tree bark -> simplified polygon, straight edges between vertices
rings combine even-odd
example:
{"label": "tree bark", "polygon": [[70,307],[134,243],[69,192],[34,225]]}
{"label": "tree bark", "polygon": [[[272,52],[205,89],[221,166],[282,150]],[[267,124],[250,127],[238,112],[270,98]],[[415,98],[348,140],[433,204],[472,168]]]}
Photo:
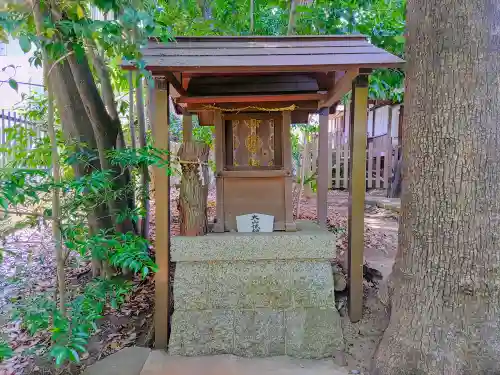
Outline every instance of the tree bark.
{"label": "tree bark", "polygon": [[[110,149],[115,148],[120,129],[119,119],[113,120],[108,114],[100,97],[92,75],[86,59],[83,59],[83,64],[79,68],[74,55],[69,55],[52,67],[50,78],[54,92],[55,101],[60,115],[63,132],[65,139],[90,155],[94,154],[97,148],[97,142],[93,124],[91,118],[97,121],[100,130],[109,138],[103,147]],[[110,211],[106,204],[94,204],[87,213],[90,233],[97,234],[101,229],[106,230],[113,228]],[[81,177],[93,171],[103,169],[100,160],[93,159],[89,162],[75,163],[73,166],[76,178]],[[110,271],[109,265],[99,259],[93,259],[93,275],[106,276]],[[115,169],[116,180],[114,188],[118,190],[127,185],[126,180],[127,174]],[[124,232],[133,229],[133,224],[129,220],[118,228]],[[128,196],[125,192],[117,201],[119,205],[126,205]],[[59,22],[63,14],[57,9],[50,9],[53,15],[56,14]],[[78,88],[85,90],[82,94]],[[73,68],[69,65],[72,61]],[[88,95],[89,89],[92,94]],[[109,120],[100,121],[105,118]]]}
{"label": "tree bark", "polygon": [[394,176],[393,180],[391,184],[390,195],[389,197],[394,198],[399,198],[401,194],[402,184],[402,160],[403,159],[399,158],[396,163],[396,167],[394,172]]}
{"label": "tree bark", "polygon": [[209,180],[208,169],[209,146],[201,142],[191,141],[183,142],[178,153],[182,170],[182,176],[179,197],[180,234],[186,236],[199,236],[207,233],[207,204]]}
{"label": "tree bark", "polygon": [[[57,285],[56,290],[59,297],[59,309],[63,317],[66,315],[66,289],[65,264],[63,252],[61,227],[60,225],[61,219],[60,190],[59,185],[61,181],[60,170],[60,164],[57,139],[54,123],[54,106],[53,89],[49,79],[49,71],[51,62],[45,49],[42,47],[43,71],[44,81],[46,88],[48,104],[47,105],[47,122],[48,130],[51,146],[51,157],[54,185],[52,195],[52,228],[55,251],[56,261]],[[43,19],[39,0],[34,0],[32,3],[36,28],[38,37],[42,37]]]}
{"label": "tree bark", "polygon": [[[105,151],[115,149],[118,135],[121,129],[119,119],[112,119],[107,112],[103,101],[99,94],[87,60],[83,56],[78,62],[74,55],[71,55],[67,58],[81,99],[91,123],[94,132],[101,168],[103,170],[108,170],[112,172],[113,180],[113,184],[112,189],[116,191],[124,189],[127,185],[128,181],[127,174],[122,172],[121,168],[117,166],[111,166]],[[130,207],[130,195],[126,192],[122,192],[117,198],[108,200],[109,211],[118,231],[123,233],[136,231],[132,222],[129,218],[120,223],[117,222],[116,216]]]}
{"label": "tree bark", "polygon": [[[144,215],[142,218],[140,232],[144,238],[148,238],[149,228],[150,207],[149,196],[149,170],[147,165],[143,164],[140,168],[141,182],[141,200],[144,211]],[[146,147],[146,132],[145,113],[143,93],[143,81],[142,77],[139,77],[136,90],[136,96],[137,114],[139,129],[139,145],[142,149]]]}
{"label": "tree bark", "polygon": [[500,242],[499,229],[500,207],[500,61],[500,1],[409,0],[407,7],[408,38],[405,103],[402,207],[398,255],[393,270],[394,290],[392,294],[390,322],[374,358],[371,375],[444,375],[500,374]]}
{"label": "tree bark", "polygon": [[131,148],[134,149],[136,148],[136,136],[135,127],[134,104],[134,94],[133,75],[133,71],[128,71],[127,74],[128,81],[129,87],[129,128],[131,140]]}

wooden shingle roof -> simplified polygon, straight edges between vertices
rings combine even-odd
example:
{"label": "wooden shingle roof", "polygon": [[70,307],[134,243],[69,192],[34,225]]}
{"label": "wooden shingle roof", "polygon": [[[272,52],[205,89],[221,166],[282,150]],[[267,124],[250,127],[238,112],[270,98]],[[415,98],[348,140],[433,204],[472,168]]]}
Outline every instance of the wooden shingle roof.
{"label": "wooden shingle roof", "polygon": [[152,41],[142,51],[147,68],[153,72],[189,72],[193,73],[242,72],[316,72],[344,70],[354,68],[400,67],[404,61],[382,49],[375,47],[363,36],[248,36],[228,37],[224,36],[214,37],[177,37],[174,41],[167,43]]}

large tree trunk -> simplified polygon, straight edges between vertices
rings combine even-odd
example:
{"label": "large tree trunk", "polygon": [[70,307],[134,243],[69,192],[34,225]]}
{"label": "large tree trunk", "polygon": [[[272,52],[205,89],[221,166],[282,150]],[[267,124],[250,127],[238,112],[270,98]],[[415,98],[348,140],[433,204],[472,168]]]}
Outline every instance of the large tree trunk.
{"label": "large tree trunk", "polygon": [[[82,58],[79,67],[74,56],[69,55],[51,69],[50,79],[54,89],[54,96],[61,120],[64,137],[71,143],[75,142],[81,150],[91,155],[99,148],[96,136],[100,137],[99,141],[101,148],[110,149],[114,148],[120,131],[119,118],[112,119],[107,112],[96,86],[94,78],[91,73],[86,59]],[[103,229],[108,230],[112,228],[114,224],[111,219],[110,210],[107,204],[95,204],[88,210],[88,220],[90,233],[94,234]],[[73,167],[77,178],[106,167],[102,165],[102,157],[101,160],[93,160],[89,162],[75,163]],[[115,175],[114,187],[116,191],[121,190],[127,185],[127,175],[117,168],[113,168]],[[93,259],[94,275],[104,275],[109,274],[109,266],[98,259]],[[111,205],[115,205],[118,212],[128,207],[128,193],[120,195]],[[117,229],[124,232],[134,229],[130,220],[119,225]],[[51,14],[62,15],[57,9]],[[117,112],[110,109],[112,114]]]}
{"label": "large tree trunk", "polygon": [[130,219],[126,219],[122,222],[117,222],[116,218],[118,214],[126,211],[131,206],[130,195],[125,189],[129,180],[126,173],[123,172],[119,166],[112,166],[108,160],[107,151],[115,149],[121,128],[119,119],[114,119],[109,116],[102,99],[98,91],[87,60],[83,55],[78,62],[74,55],[69,55],[67,59],[76,84],[77,89],[91,123],[94,132],[101,169],[112,171],[112,187],[114,191],[121,191],[116,198],[107,200],[108,206],[112,218],[118,231],[124,233],[135,231],[134,225]]}
{"label": "large tree trunk", "polygon": [[500,214],[500,1],[408,0],[408,59],[404,131],[404,163],[401,225],[398,256],[393,271],[393,291],[390,322],[374,358],[372,375],[441,375],[500,374],[500,241],[498,221]]}
{"label": "large tree trunk", "polygon": [[197,236],[207,234],[207,202],[209,181],[208,166],[209,146],[205,143],[193,141],[185,141],[180,148],[178,154],[182,170],[182,177],[179,196],[180,234],[187,236]]}

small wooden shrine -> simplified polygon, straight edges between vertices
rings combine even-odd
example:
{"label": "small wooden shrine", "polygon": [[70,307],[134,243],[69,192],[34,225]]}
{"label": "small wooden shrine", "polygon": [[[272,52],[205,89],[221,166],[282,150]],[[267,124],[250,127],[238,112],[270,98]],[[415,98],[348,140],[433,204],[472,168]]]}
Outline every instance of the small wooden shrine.
{"label": "small wooden shrine", "polygon": [[[364,36],[350,36],[226,37],[179,37],[170,43],[161,43],[151,40],[143,52],[146,67],[155,77],[156,86],[152,91],[153,135],[156,148],[169,149],[169,100],[173,100],[176,110],[188,119],[191,114],[197,114],[201,125],[215,125],[216,179],[216,220],[213,231],[221,233],[236,231],[236,216],[257,212],[274,216],[274,231],[294,232],[297,228],[292,211],[292,161],[290,128],[292,123],[305,123],[311,113],[319,113],[319,159],[317,185],[318,220],[321,227],[326,227],[328,178],[332,177],[328,167],[328,116],[345,94],[352,90],[350,134],[351,149],[348,271],[350,280],[349,313],[353,321],[360,320],[362,311],[362,282],[366,147],[366,134],[368,87],[368,76],[373,69],[384,67],[401,67],[403,60],[370,44]],[[159,270],[156,276],[155,338],[157,347],[167,347],[169,332],[169,181],[163,169],[155,170],[156,227],[156,253]]]}

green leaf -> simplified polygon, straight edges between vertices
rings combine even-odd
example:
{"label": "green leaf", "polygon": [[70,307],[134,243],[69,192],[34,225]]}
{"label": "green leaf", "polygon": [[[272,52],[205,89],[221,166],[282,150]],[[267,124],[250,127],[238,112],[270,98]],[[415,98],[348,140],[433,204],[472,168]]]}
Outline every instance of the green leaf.
{"label": "green leaf", "polygon": [[62,347],[58,347],[57,353],[55,357],[56,365],[57,367],[61,367],[63,363],[67,360],[68,356],[68,354],[67,349]]}
{"label": "green leaf", "polygon": [[25,53],[29,52],[31,49],[31,43],[27,35],[21,35],[19,39],[19,43],[22,50]]}
{"label": "green leaf", "polygon": [[18,91],[18,85],[17,81],[11,78],[10,78],[8,82],[10,87],[15,90]]}
{"label": "green leaf", "polygon": [[405,43],[406,40],[404,36],[400,35],[396,36],[394,36],[394,40],[398,43]]}
{"label": "green leaf", "polygon": [[77,11],[76,9],[77,13],[78,19],[80,19],[84,18],[84,11],[81,5],[77,5]]}
{"label": "green leaf", "polygon": [[69,349],[69,357],[71,361],[75,363],[79,363],[80,361],[79,355],[77,351],[78,350],[73,349]]}
{"label": "green leaf", "polygon": [[14,353],[12,349],[7,343],[2,340],[0,340],[0,361],[7,359],[13,356]]}
{"label": "green leaf", "polygon": [[74,349],[82,353],[85,353],[87,351],[85,347],[84,346],[79,344],[73,343],[72,346]]}

